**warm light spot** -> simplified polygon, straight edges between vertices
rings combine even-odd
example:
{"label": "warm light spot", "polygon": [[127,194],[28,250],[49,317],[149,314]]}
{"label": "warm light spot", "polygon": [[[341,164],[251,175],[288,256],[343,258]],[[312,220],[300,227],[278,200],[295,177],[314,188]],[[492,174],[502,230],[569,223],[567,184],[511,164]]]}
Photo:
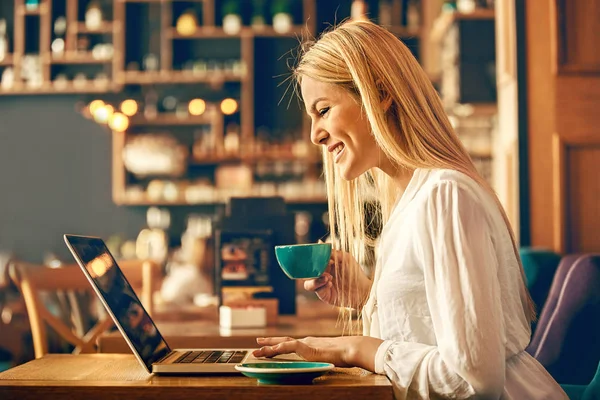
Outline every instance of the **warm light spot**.
{"label": "warm light spot", "polygon": [[99,108],[105,105],[105,103],[101,100],[96,99],[98,100],[93,100],[93,101],[89,103],[88,108],[91,115],[93,116],[97,110]]}
{"label": "warm light spot", "polygon": [[129,118],[125,115],[121,113],[117,112],[111,116],[111,117],[109,121],[109,127],[114,131],[119,132],[123,132],[128,128],[129,124]]}
{"label": "warm light spot", "polygon": [[194,34],[198,25],[198,21],[196,16],[193,10],[186,10],[177,20],[176,25],[176,29],[179,34],[183,36],[189,36]]}
{"label": "warm light spot", "polygon": [[206,108],[206,104],[204,100],[200,99],[192,99],[189,103],[188,107],[189,109],[189,113],[192,115],[197,116],[201,115],[205,112]]}
{"label": "warm light spot", "polygon": [[138,105],[136,101],[132,99],[125,99],[121,104],[120,108],[121,112],[127,116],[132,116],[136,114],[138,110]]}
{"label": "warm light spot", "polygon": [[105,275],[108,270],[112,267],[112,261],[107,254],[102,254],[89,262],[87,268],[93,278],[101,277],[101,276]]}
{"label": "warm light spot", "polygon": [[223,114],[230,115],[236,112],[238,108],[238,104],[237,101],[231,98],[225,98],[221,103],[221,110]]}
{"label": "warm light spot", "polygon": [[107,123],[110,119],[114,112],[114,108],[111,104],[106,104],[102,106],[98,108],[97,108],[93,114],[94,120],[99,123]]}

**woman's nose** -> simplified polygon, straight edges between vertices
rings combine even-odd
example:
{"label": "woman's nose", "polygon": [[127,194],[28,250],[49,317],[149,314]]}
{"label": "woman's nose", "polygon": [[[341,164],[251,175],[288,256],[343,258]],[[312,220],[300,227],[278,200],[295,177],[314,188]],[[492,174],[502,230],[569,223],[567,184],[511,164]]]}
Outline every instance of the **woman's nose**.
{"label": "woman's nose", "polygon": [[318,125],[312,124],[311,127],[311,133],[310,137],[313,144],[318,145],[324,144],[327,139],[328,135],[326,131],[323,129],[318,127]]}

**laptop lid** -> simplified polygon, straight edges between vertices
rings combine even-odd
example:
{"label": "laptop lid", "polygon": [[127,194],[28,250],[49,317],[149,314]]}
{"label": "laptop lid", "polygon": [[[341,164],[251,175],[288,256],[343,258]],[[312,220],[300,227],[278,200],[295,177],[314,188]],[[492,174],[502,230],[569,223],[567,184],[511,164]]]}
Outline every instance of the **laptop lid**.
{"label": "laptop lid", "polygon": [[137,296],[102,239],[98,238],[72,235],[64,235],[64,239],[68,247],[110,315],[137,358],[146,368],[148,372],[152,372],[152,364],[169,354],[171,350]]}

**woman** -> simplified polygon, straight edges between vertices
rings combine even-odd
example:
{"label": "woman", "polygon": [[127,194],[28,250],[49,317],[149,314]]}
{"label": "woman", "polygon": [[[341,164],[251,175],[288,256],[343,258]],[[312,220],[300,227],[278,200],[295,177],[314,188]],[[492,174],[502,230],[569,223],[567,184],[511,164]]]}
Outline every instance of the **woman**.
{"label": "woman", "polygon": [[[321,299],[335,305],[362,309],[364,335],[333,338],[257,338],[260,348],[254,355],[267,357],[294,352],[307,360],[331,362],[338,366],[357,366],[386,376],[393,382],[395,398],[564,399],[566,395],[545,369],[524,350],[530,339],[530,322],[535,318],[535,311],[527,291],[515,241],[506,216],[498,200],[488,185],[478,174],[468,154],[453,131],[436,92],[410,51],[394,36],[381,27],[366,21],[347,22],[325,34],[304,53],[295,72],[307,111],[312,121],[311,140],[324,148],[325,173],[329,200],[331,232],[340,234],[333,239],[343,250],[335,253],[327,273],[318,279],[305,282],[305,288],[316,291]],[[375,195],[384,226],[378,241],[377,260],[373,282],[365,276],[355,260],[361,246],[368,242],[363,205],[373,200]]]}

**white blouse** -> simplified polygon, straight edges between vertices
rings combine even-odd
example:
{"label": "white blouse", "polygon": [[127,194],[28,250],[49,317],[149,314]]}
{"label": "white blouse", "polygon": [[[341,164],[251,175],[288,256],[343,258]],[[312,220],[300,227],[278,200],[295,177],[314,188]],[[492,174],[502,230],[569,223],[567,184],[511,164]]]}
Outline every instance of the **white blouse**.
{"label": "white blouse", "polygon": [[395,399],[475,398],[480,399],[568,399],[563,390],[540,364],[524,350],[529,343],[531,332],[524,310],[527,306],[526,295],[522,289],[520,268],[515,256],[510,236],[498,207],[491,196],[468,176],[452,170],[416,170],[408,186],[396,205],[381,235],[375,276],[369,300],[363,310],[364,334],[384,339],[375,356],[375,372],[386,375],[393,382]]}

